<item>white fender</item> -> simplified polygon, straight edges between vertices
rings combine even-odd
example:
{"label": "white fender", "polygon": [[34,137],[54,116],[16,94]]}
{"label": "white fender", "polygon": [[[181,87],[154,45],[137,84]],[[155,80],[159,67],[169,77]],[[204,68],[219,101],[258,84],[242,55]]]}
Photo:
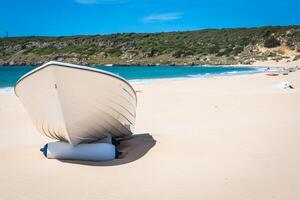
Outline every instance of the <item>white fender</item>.
{"label": "white fender", "polygon": [[75,146],[72,146],[71,144],[64,142],[59,141],[57,142],[52,142],[45,145],[41,150],[46,157],[50,159],[59,159],[74,160],[97,161],[107,161],[112,160],[116,158],[118,154],[118,152],[116,148],[113,144],[107,143],[93,143],[79,144]]}

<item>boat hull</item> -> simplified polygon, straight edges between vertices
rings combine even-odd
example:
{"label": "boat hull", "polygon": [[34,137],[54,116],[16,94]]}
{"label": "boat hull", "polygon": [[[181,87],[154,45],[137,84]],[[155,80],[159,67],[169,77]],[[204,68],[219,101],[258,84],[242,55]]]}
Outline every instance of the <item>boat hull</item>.
{"label": "boat hull", "polygon": [[48,137],[68,142],[74,145],[81,143],[90,142],[98,140],[108,136],[115,137],[122,137],[131,135],[134,129],[136,112],[136,107],[137,101],[135,92],[132,87],[127,81],[116,75],[100,70],[76,65],[54,62],[50,62],[27,74],[18,81],[15,87],[15,92],[23,104],[25,108],[33,120],[35,125],[40,132]]}

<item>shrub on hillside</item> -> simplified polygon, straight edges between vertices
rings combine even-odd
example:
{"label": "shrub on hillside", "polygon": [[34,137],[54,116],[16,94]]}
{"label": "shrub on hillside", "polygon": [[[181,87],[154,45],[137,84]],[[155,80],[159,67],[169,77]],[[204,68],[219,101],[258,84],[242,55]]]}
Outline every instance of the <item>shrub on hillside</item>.
{"label": "shrub on hillside", "polygon": [[272,48],[276,47],[280,45],[280,41],[278,40],[273,36],[269,37],[271,38],[266,39],[264,43],[264,47],[271,48]]}

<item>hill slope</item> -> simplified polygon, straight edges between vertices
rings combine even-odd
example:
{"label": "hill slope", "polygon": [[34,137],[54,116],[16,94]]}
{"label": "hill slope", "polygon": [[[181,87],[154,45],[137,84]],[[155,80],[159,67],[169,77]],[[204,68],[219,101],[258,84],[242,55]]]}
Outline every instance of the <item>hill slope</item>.
{"label": "hill slope", "polygon": [[56,37],[26,37],[4,38],[0,39],[0,65],[39,65],[50,60],[55,60],[85,65],[102,64],[129,65],[200,65],[209,64],[214,65],[237,64],[249,64],[255,61],[272,60],[296,60],[300,58],[300,26],[271,26],[269,27],[225,29],[209,29],[196,31],[157,33],[131,33],[104,35],[74,36]]}

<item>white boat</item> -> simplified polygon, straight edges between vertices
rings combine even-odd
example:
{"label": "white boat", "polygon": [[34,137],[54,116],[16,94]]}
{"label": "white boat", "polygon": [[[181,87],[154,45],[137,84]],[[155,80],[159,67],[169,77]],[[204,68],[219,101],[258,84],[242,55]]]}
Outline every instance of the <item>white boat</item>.
{"label": "white boat", "polygon": [[15,86],[15,93],[19,98],[32,119],[39,132],[51,138],[68,142],[73,145],[96,141],[105,137],[122,137],[131,135],[133,133],[135,122],[137,101],[136,94],[132,86],[124,79],[114,74],[93,68],[64,63],[51,61],[26,74],[18,80]]}

